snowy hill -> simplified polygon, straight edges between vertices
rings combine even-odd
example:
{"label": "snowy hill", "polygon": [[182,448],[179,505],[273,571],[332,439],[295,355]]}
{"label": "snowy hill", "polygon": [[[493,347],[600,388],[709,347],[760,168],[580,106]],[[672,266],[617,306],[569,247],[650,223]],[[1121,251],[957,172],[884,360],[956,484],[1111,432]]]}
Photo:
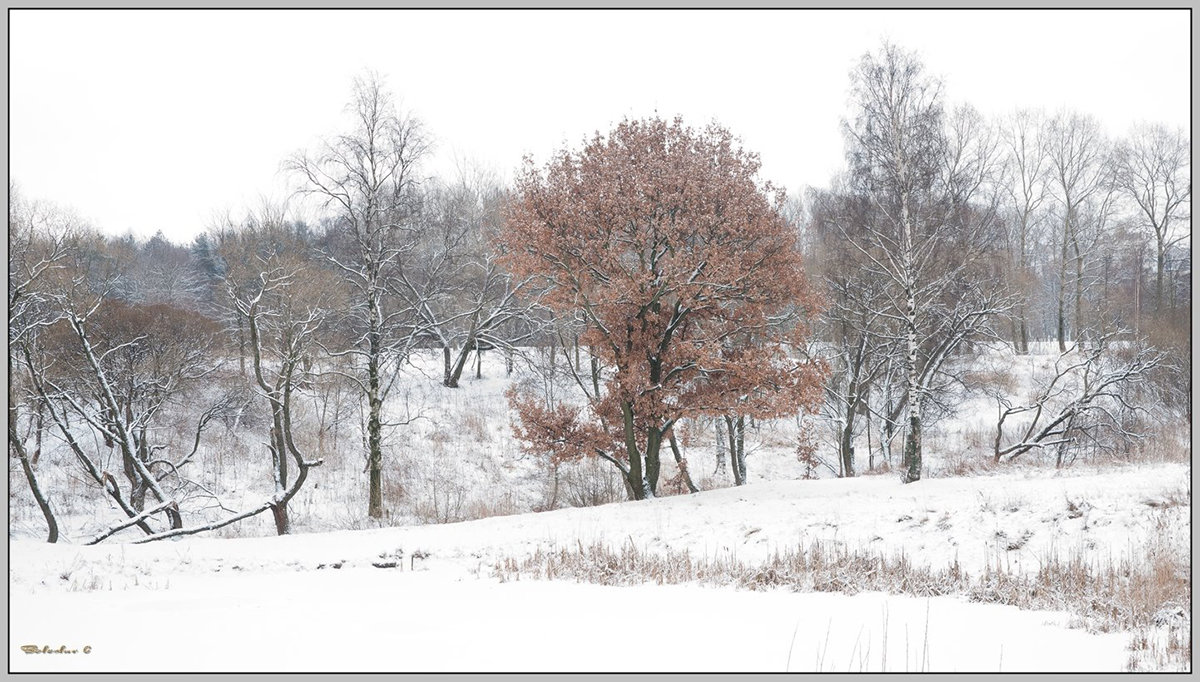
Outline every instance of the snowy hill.
{"label": "snowy hill", "polygon": [[[750,591],[717,581],[661,586],[652,574],[593,586],[570,579],[548,580],[528,563],[534,555],[624,553],[649,566],[655,558],[760,564],[777,555],[828,547],[884,557],[906,556],[913,565],[939,571],[953,563],[974,577],[996,570],[1031,579],[1049,562],[1078,559],[1101,570],[1172,548],[1182,553],[1190,536],[1190,469],[1180,463],[1113,470],[1019,471],[1000,475],[922,481],[905,487],[893,476],[763,483],[690,495],[445,524],[242,539],[194,538],[143,545],[53,546],[23,539],[11,543],[11,671],[607,671],[960,670],[985,672],[1022,670],[1121,671],[1136,658],[1132,632],[1091,633],[1069,607],[1053,612],[973,602],[965,595],[927,597],[869,592],[797,593],[783,585]],[[86,654],[22,654],[22,645],[92,649]],[[631,626],[647,638],[637,647],[612,646]],[[1164,642],[1171,634],[1165,625],[1148,633]],[[847,592],[863,577],[847,573]]]}

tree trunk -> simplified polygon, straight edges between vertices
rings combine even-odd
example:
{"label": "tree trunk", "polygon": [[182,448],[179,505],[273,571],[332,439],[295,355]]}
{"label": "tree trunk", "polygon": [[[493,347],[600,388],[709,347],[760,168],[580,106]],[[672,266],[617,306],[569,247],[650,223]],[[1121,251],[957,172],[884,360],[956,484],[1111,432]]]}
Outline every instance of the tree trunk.
{"label": "tree trunk", "polygon": [[[884,399],[885,409],[882,417],[880,446],[881,444],[881,455],[885,463],[890,466],[891,445],[895,434],[895,421],[891,416],[893,408],[892,389],[892,380],[888,376],[884,386]],[[889,358],[887,374],[891,372],[891,362]]]}
{"label": "tree trunk", "polygon": [[918,350],[915,311],[915,301],[910,282],[906,314],[908,331],[906,364],[907,378],[907,404],[909,427],[906,437],[902,466],[904,470],[903,481],[908,483],[920,480],[922,460],[921,437],[920,392],[917,368]]}
{"label": "tree trunk", "polygon": [[368,360],[368,419],[367,428],[369,483],[369,496],[368,517],[377,519],[383,517],[382,482],[382,401],[380,395],[380,373],[379,362],[380,344],[379,333],[375,332],[370,339],[370,352]]}
{"label": "tree trunk", "polygon": [[699,490],[692,481],[686,459],[682,457],[673,429],[668,434],[668,440],[683,481],[691,493],[697,493]]}
{"label": "tree trunk", "polygon": [[443,361],[443,386],[448,387],[452,387],[452,371],[451,350],[449,345],[444,345],[442,349]]}
{"label": "tree trunk", "polygon": [[864,417],[867,438],[868,472],[873,471],[874,469],[874,459],[871,426],[871,417],[869,409],[870,396],[869,389],[867,397],[868,409]]}
{"label": "tree trunk", "polygon": [[634,428],[634,420],[631,403],[623,400],[621,404],[623,419],[623,424],[626,452],[629,463],[629,470],[627,474],[628,483],[633,495],[633,499],[640,500],[645,498],[647,489],[642,470],[642,458],[637,446]]}
{"label": "tree trunk", "polygon": [[[1027,319],[1027,301],[1026,296],[1022,294],[1019,298],[1017,306],[1017,328],[1018,332],[1016,338],[1018,342],[1017,350],[1019,354],[1029,354]],[[1019,255],[1018,272],[1021,278],[1021,287],[1024,288],[1029,280],[1027,248],[1028,222],[1028,211],[1022,215],[1019,244]]]}
{"label": "tree trunk", "polygon": [[[30,490],[44,517],[48,528],[47,543],[56,543],[59,535],[57,522],[48,500],[41,490],[36,478],[35,472],[23,444],[17,434],[17,407],[10,390],[8,417],[9,440],[19,459]],[[10,361],[9,366],[9,381],[12,382],[11,365]]]}
{"label": "tree trunk", "polygon": [[130,503],[134,510],[140,512],[144,510],[145,504],[145,497],[147,490],[145,483],[139,480],[133,484],[130,494]]}
{"label": "tree trunk", "polygon": [[909,429],[905,439],[903,483],[910,483],[919,480],[921,476],[921,422],[918,410],[910,408]]}
{"label": "tree trunk", "polygon": [[1084,257],[1080,250],[1077,239],[1074,243],[1075,259],[1075,281],[1074,304],[1074,336],[1077,342],[1081,344],[1085,341],[1087,327],[1084,323],[1082,303],[1082,294],[1084,287],[1084,276],[1083,271]]}
{"label": "tree trunk", "polygon": [[725,434],[722,428],[723,418],[713,419],[716,433],[716,465],[713,474],[715,476],[719,476],[724,474],[726,470],[726,450],[727,444],[725,438]]}
{"label": "tree trunk", "polygon": [[[38,400],[34,414],[35,434],[35,439],[34,450],[30,457],[31,466],[37,467],[42,452],[43,444],[43,439],[45,428],[44,407]],[[14,403],[10,399],[10,405]]]}
{"label": "tree trunk", "polygon": [[239,350],[239,361],[240,375],[244,378],[247,376],[245,359],[246,355],[246,348],[245,331],[243,323],[243,317],[240,311],[237,315],[237,326]]}
{"label": "tree trunk", "polygon": [[661,466],[660,455],[662,440],[662,431],[654,426],[648,428],[647,439],[647,445],[645,454],[647,487],[647,497],[652,497],[656,495]]}
{"label": "tree trunk", "polygon": [[738,472],[738,477],[743,481],[737,485],[746,485],[746,418],[739,414],[737,426],[738,428],[738,435],[737,439],[738,449],[737,453],[733,460],[737,462]]}
{"label": "tree trunk", "polygon": [[1135,336],[1140,334],[1140,321],[1141,307],[1143,271],[1144,255],[1144,245],[1140,245],[1138,250],[1137,259],[1136,276],[1134,282],[1134,330]]}
{"label": "tree trunk", "polygon": [[851,385],[847,393],[847,405],[844,424],[841,435],[840,444],[840,456],[842,473],[842,477],[855,477],[854,462],[853,433],[856,411],[856,378],[851,380]]}
{"label": "tree trunk", "polygon": [[278,535],[286,535],[290,533],[290,520],[288,510],[288,500],[272,502],[271,509],[277,532]]}
{"label": "tree trunk", "polygon": [[730,465],[736,486],[745,485],[744,436],[744,417],[739,415],[736,419],[727,414],[724,418],[726,426],[730,457]]}
{"label": "tree trunk", "polygon": [[1061,354],[1066,351],[1066,332],[1065,303],[1067,284],[1067,267],[1068,243],[1070,232],[1070,222],[1069,217],[1070,209],[1068,209],[1068,218],[1065,219],[1062,240],[1062,246],[1060,255],[1059,284],[1057,294],[1057,335],[1059,350]]}
{"label": "tree trunk", "polygon": [[906,393],[910,427],[905,447],[903,464],[905,471],[902,479],[906,484],[920,479],[921,461],[920,422],[918,374],[917,364],[919,348],[917,337],[917,307],[916,309],[913,227],[908,195],[904,194],[901,199],[901,221],[904,249],[902,260],[904,268],[903,281],[905,299],[906,353]]}
{"label": "tree trunk", "polygon": [[1165,250],[1162,238],[1158,239],[1157,254],[1155,293],[1155,312],[1162,312],[1163,288],[1165,261]]}
{"label": "tree trunk", "polygon": [[448,373],[444,386],[448,388],[458,388],[462,373],[469,358],[470,354],[475,348],[476,343],[474,337],[470,335],[458,353],[453,364]]}

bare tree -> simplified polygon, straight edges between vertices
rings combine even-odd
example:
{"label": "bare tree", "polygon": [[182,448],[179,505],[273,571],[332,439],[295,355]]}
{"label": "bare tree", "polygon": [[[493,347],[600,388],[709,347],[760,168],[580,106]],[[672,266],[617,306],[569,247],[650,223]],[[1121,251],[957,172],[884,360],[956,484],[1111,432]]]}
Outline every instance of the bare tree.
{"label": "bare tree", "polygon": [[403,255],[413,248],[413,221],[419,210],[419,181],[416,168],[431,147],[420,121],[398,111],[380,79],[373,75],[355,81],[350,109],[355,125],[350,132],[327,140],[315,154],[299,153],[284,164],[304,181],[302,193],[319,198],[325,207],[333,209],[340,243],[328,255],[354,293],[347,320],[357,334],[349,348],[334,352],[351,355],[361,363],[352,378],[367,404],[366,454],[369,483],[368,516],[382,518],[384,511],[382,494],[384,405],[399,366],[413,342],[412,330],[403,323],[411,311],[388,293]]}
{"label": "bare tree", "polygon": [[1011,219],[1009,234],[1009,249],[1018,299],[1014,320],[1013,344],[1018,353],[1029,353],[1028,305],[1029,301],[1028,291],[1033,287],[1034,277],[1031,268],[1031,253],[1041,210],[1048,193],[1049,167],[1045,142],[1046,124],[1040,111],[1020,110],[1004,122],[1002,130],[1005,168],[1004,188]]}
{"label": "bare tree", "polygon": [[[271,416],[268,449],[271,454],[275,492],[269,503],[278,535],[288,534],[292,528],[287,504],[301,489],[311,469],[322,464],[322,459],[306,460],[296,445],[293,433],[293,413],[298,387],[305,375],[304,364],[333,299],[332,277],[306,262],[303,245],[288,233],[283,222],[268,219],[261,222],[261,228],[246,235],[255,245],[253,260],[236,264],[230,271],[250,269],[258,273],[256,277],[230,276],[226,280],[228,298],[247,322],[254,380],[261,394],[269,404]],[[232,253],[241,254],[246,249],[234,248]],[[295,472],[290,469],[289,460],[294,460]]]}
{"label": "bare tree", "polygon": [[838,455],[838,466],[835,471],[842,476],[853,477],[858,469],[855,459],[855,438],[862,428],[862,414],[870,418],[870,394],[875,381],[886,375],[895,350],[887,329],[890,321],[884,313],[888,308],[888,294],[885,282],[865,267],[862,253],[845,245],[845,234],[860,234],[855,226],[866,225],[867,203],[835,190],[831,192],[813,192],[810,224],[819,256],[811,261],[822,276],[827,294],[828,306],[823,315],[826,343],[814,345],[814,351],[825,359],[832,372],[825,384],[826,399],[823,405],[824,418],[831,426]]}
{"label": "bare tree", "polygon": [[1190,237],[1190,141],[1182,130],[1171,130],[1160,124],[1135,126],[1128,137],[1118,148],[1117,180],[1120,190],[1135,202],[1144,221],[1153,233],[1156,259],[1155,310],[1161,312],[1163,304],[1163,283],[1167,254],[1173,246]]}
{"label": "bare tree", "polygon": [[[135,524],[149,535],[156,534],[148,519],[155,514],[164,513],[172,530],[183,529],[180,502],[195,496],[214,497],[204,486],[188,477],[184,470],[197,453],[205,427],[227,402],[220,396],[196,416],[194,428],[186,436],[170,427],[176,416],[183,419],[195,402],[195,391],[216,366],[212,352],[216,337],[214,326],[205,319],[169,306],[132,306],[107,297],[120,264],[105,257],[103,240],[94,236],[78,239],[46,295],[55,319],[43,328],[36,341],[18,344],[32,390],[61,437],[88,475],[129,518],[96,541]],[[103,460],[113,450],[128,485],[128,498]],[[81,422],[93,437],[89,446],[69,421]],[[156,500],[152,508],[146,507],[147,494]]]}
{"label": "bare tree", "polygon": [[[998,417],[993,450],[994,462],[1011,461],[1033,450],[1054,449],[1058,468],[1068,462],[1068,452],[1086,442],[1111,444],[1122,438],[1137,438],[1139,434],[1129,428],[1121,413],[1143,412],[1147,409],[1129,396],[1129,390],[1148,379],[1162,359],[1162,353],[1150,347],[1140,346],[1122,354],[1113,342],[1121,335],[1117,331],[1100,336],[1087,348],[1073,346],[1057,358],[1053,373],[1036,387],[1028,403],[1014,404],[1006,395],[997,395]],[[1015,438],[1006,432],[1006,422],[1013,417],[1024,420]]]}
{"label": "bare tree", "polygon": [[143,243],[139,243],[123,276],[132,302],[152,304],[161,303],[185,309],[198,310],[204,282],[187,248],[173,244],[159,231]]}
{"label": "bare tree", "polygon": [[887,285],[887,299],[879,314],[890,323],[888,334],[902,349],[902,395],[888,417],[891,424],[906,411],[902,480],[910,482],[921,478],[923,411],[952,356],[973,337],[994,335],[989,325],[993,317],[1012,306],[998,282],[991,262],[998,224],[993,179],[997,142],[975,111],[964,108],[947,117],[942,108],[940,83],[926,75],[918,57],[886,43],[877,55],[866,54],[851,77],[856,117],[844,125],[852,191],[868,205],[861,213],[864,224],[843,226],[845,241],[860,254],[863,269]]}
{"label": "bare tree", "polygon": [[59,534],[58,524],[48,499],[38,482],[35,470],[37,457],[29,455],[19,429],[22,405],[37,400],[26,401],[18,394],[19,380],[16,371],[21,365],[22,352],[34,346],[41,330],[55,322],[59,317],[50,307],[43,286],[45,281],[61,270],[72,246],[72,225],[70,219],[56,210],[23,201],[14,186],[10,185],[9,232],[8,327],[7,375],[8,379],[8,443],[20,463],[31,493],[47,524],[47,542],[57,542]]}
{"label": "bare tree", "polygon": [[454,184],[436,186],[430,191],[420,223],[419,241],[391,282],[396,294],[413,312],[418,337],[435,341],[443,352],[443,386],[456,388],[470,356],[494,348],[512,353],[516,344],[530,339],[541,325],[524,323],[522,333],[515,334],[515,321],[536,322],[533,313],[537,308],[537,296],[530,291],[531,277],[515,279],[499,266],[500,250],[496,241],[507,195],[492,175],[478,171],[462,173]]}
{"label": "bare tree", "polygon": [[1053,191],[1059,204],[1062,228],[1058,235],[1057,337],[1060,352],[1064,352],[1067,346],[1068,330],[1067,314],[1068,266],[1074,260],[1075,325],[1073,337],[1079,339],[1083,324],[1082,311],[1086,249],[1086,222],[1082,213],[1086,203],[1104,188],[1111,175],[1106,165],[1107,143],[1095,118],[1070,112],[1060,112],[1049,122],[1047,132],[1047,147]]}

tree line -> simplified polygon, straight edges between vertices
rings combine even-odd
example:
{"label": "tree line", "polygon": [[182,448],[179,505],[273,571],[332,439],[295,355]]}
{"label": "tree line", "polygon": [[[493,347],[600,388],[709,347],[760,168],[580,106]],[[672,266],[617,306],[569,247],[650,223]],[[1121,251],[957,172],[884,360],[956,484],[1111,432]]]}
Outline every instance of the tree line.
{"label": "tree line", "polygon": [[[941,416],[953,414],[955,389],[993,390],[998,413],[993,459],[1010,460],[1034,450],[1054,450],[1061,466],[1080,447],[1115,447],[1145,430],[1147,413],[1190,415],[1190,250],[1190,142],[1182,132],[1144,124],[1119,141],[1106,139],[1096,119],[1077,113],[1024,111],[992,122],[967,105],[952,107],[916,54],[888,44],[864,57],[851,73],[851,109],[843,122],[847,167],[828,187],[790,196],[759,177],[759,158],[717,122],[697,130],[680,119],[629,120],[539,164],[527,157],[510,187],[483,171],[466,169],[450,180],[425,173],[433,142],[422,122],[398,109],[377,76],[355,80],[346,130],[282,162],[315,220],[273,201],[218,220],[188,245],[103,235],[55,207],[25,199],[10,185],[9,248],[9,446],[55,541],[58,523],[36,473],[43,447],[65,447],[86,477],[125,517],[92,542],[137,527],[142,542],[208,531],[269,511],[280,535],[292,529],[288,505],[324,458],[326,436],[363,453],[369,519],[384,516],[385,434],[413,419],[394,398],[414,353],[440,353],[443,387],[453,390],[485,350],[542,364],[509,390],[516,437],[550,466],[595,456],[616,467],[630,499],[653,497],[667,487],[697,491],[686,456],[697,431],[712,427],[737,485],[745,483],[747,424],[804,413],[825,424],[839,476],[863,471],[855,453],[866,430],[869,469],[898,450],[903,481],[921,479],[924,432]],[[245,509],[227,509],[194,472],[193,460],[210,425],[222,421],[260,430],[274,492]],[[969,370],[981,347],[1003,345],[1022,355],[1049,341],[1059,354],[1054,373],[1032,397],[989,388]],[[355,441],[337,441],[342,414],[322,415],[315,452],[296,437],[296,401],[327,390],[347,391],[359,407]],[[678,480],[661,481],[663,453],[675,461]],[[798,455],[814,463],[811,433],[797,444]],[[253,404],[264,418],[243,420]]]}

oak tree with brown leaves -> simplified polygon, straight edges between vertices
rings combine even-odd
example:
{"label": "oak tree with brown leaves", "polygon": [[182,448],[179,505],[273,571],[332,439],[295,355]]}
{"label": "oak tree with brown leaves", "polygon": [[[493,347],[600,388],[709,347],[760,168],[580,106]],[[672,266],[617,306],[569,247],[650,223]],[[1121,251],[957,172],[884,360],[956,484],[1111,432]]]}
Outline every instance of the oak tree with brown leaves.
{"label": "oak tree with brown leaves", "polygon": [[604,369],[602,382],[578,381],[583,403],[551,403],[515,389],[510,395],[518,414],[517,435],[530,448],[559,460],[599,455],[621,469],[631,499],[653,497],[658,486],[661,447],[681,419],[732,415],[771,418],[815,408],[821,398],[821,366],[794,357],[819,298],[805,279],[796,235],[780,214],[783,192],[757,180],[759,157],[742,149],[730,132],[714,124],[697,131],[677,120],[625,120],[607,136],[597,135],[578,152],[563,150],[542,170],[526,159],[501,238],[507,267],[518,277],[534,275],[543,281],[546,305],[560,318],[580,314],[587,325],[579,339]]}

